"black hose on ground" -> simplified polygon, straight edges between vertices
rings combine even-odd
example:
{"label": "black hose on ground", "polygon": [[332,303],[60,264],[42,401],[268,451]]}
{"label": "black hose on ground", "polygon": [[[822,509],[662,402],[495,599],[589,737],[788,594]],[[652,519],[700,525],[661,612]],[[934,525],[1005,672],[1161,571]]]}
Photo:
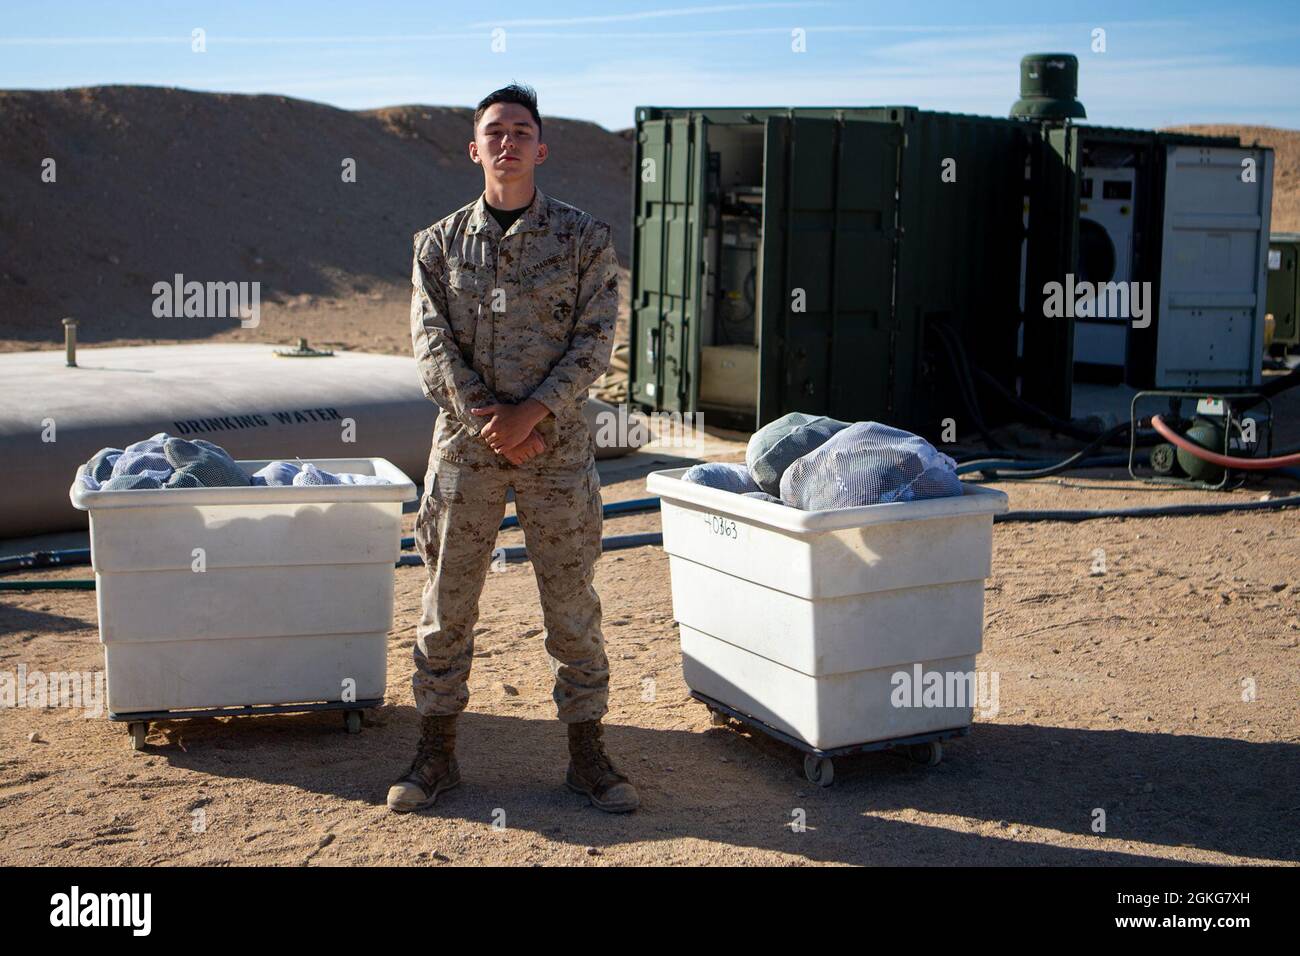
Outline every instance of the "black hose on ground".
{"label": "black hose on ground", "polygon": [[57,580],[35,580],[26,579],[9,581],[0,580],[0,591],[32,591],[55,590],[95,590],[97,582],[93,579]]}
{"label": "black hose on ground", "polygon": [[1030,510],[1009,512],[994,516],[995,523],[1048,521],[1069,523],[1108,518],[1147,518],[1210,515],[1237,512],[1278,510],[1286,508],[1300,507],[1300,494],[1287,497],[1262,501],[1233,502],[1155,506],[1125,509],[1091,510]]}
{"label": "black hose on ground", "polygon": [[91,555],[89,547],[72,549],[40,551],[0,558],[0,572],[50,567],[85,565],[90,563]]}
{"label": "black hose on ground", "polygon": [[[1126,422],[1117,425],[1098,436],[1083,448],[1061,461],[1047,467],[1030,470],[1021,469],[1001,471],[997,468],[978,469],[986,481],[1030,480],[1051,476],[1071,469],[1086,459],[1098,449],[1114,440],[1121,435],[1127,434],[1131,424]],[[962,463],[966,465],[979,465],[978,461]]]}

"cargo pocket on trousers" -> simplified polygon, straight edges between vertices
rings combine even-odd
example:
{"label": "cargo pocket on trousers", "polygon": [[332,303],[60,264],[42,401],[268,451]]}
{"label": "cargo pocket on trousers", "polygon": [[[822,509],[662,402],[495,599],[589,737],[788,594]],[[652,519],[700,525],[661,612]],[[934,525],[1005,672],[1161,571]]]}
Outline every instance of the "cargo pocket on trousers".
{"label": "cargo pocket on trousers", "polygon": [[455,463],[460,463],[466,461],[466,450],[478,436],[469,430],[466,426],[453,416],[449,416],[443,431],[437,435],[437,456],[439,460]]}
{"label": "cargo pocket on trousers", "polygon": [[437,483],[436,471],[431,474],[417,514],[414,537],[416,547],[418,552],[427,564],[431,559],[432,544],[437,535],[436,524],[437,510],[434,496]]}

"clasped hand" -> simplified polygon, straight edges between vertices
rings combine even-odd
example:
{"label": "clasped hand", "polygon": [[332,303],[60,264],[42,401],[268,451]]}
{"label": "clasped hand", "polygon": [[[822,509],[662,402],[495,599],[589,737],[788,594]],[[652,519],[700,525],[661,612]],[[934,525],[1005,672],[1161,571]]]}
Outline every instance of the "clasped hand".
{"label": "clasped hand", "polygon": [[477,415],[492,416],[479,434],[493,450],[515,465],[521,464],[545,450],[545,442],[534,426],[550,412],[544,405],[532,399],[527,399],[518,405],[496,404],[470,409],[471,413]]}

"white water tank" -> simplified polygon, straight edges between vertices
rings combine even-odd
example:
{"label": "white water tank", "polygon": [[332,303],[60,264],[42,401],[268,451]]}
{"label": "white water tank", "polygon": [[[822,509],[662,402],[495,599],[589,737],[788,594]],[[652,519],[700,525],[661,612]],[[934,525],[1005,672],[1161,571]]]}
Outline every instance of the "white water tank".
{"label": "white water tank", "polygon": [[[423,394],[414,358],[342,351],[327,357],[301,358],[277,357],[274,347],[257,344],[213,343],[203,344],[80,349],[76,367],[66,368],[63,350],[0,354],[0,461],[0,539],[85,528],[85,517],[69,506],[64,490],[77,468],[104,447],[120,448],[163,431],[180,438],[212,440],[238,459],[366,457],[384,458],[418,481],[426,475],[438,407]],[[614,440],[596,449],[597,458],[613,457],[634,450],[626,435],[606,431]],[[598,415],[616,413],[613,407],[590,398],[585,406],[590,428],[596,433]]]}

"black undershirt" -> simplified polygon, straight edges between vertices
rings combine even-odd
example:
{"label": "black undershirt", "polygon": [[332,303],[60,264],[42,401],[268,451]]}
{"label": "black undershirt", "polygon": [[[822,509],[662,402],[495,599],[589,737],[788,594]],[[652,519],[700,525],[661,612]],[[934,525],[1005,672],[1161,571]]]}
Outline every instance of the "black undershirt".
{"label": "black undershirt", "polygon": [[501,210],[484,201],[487,210],[498,223],[503,233],[509,230],[510,226],[522,216],[532,203],[531,197],[529,203],[522,207],[511,210]]}

